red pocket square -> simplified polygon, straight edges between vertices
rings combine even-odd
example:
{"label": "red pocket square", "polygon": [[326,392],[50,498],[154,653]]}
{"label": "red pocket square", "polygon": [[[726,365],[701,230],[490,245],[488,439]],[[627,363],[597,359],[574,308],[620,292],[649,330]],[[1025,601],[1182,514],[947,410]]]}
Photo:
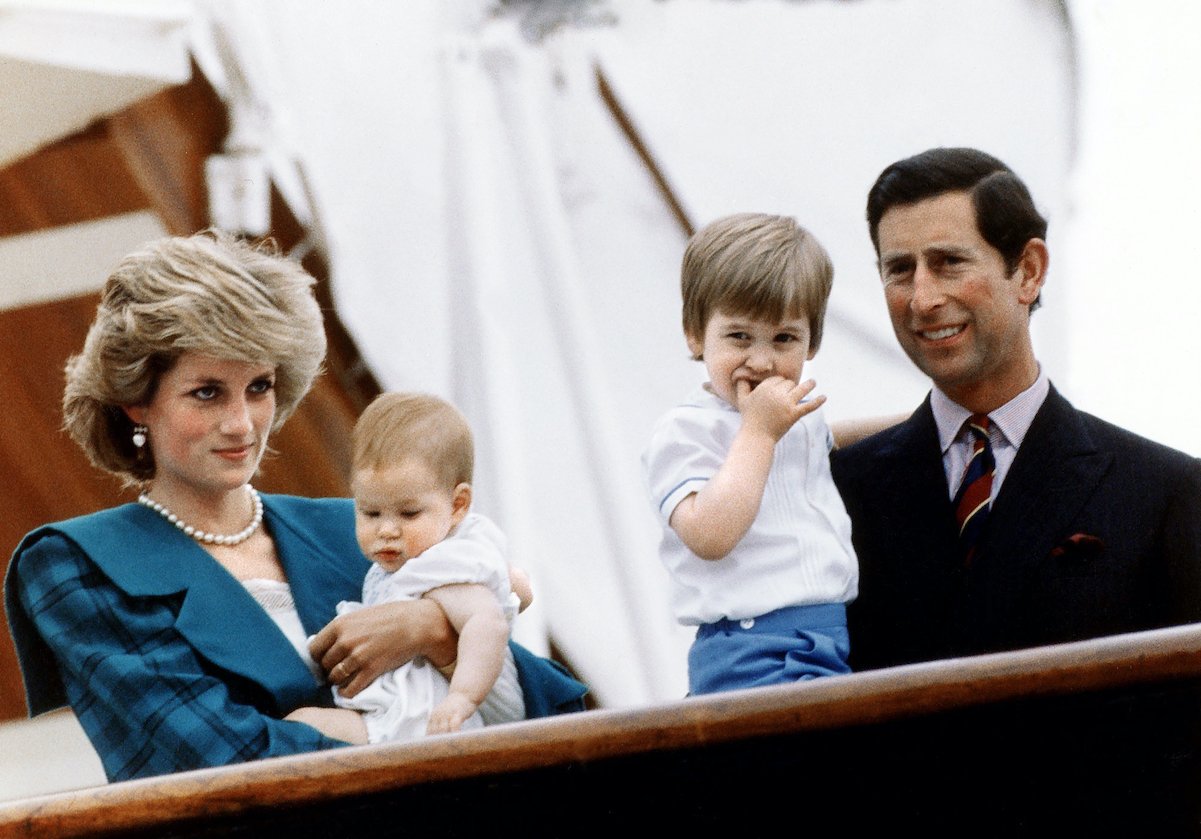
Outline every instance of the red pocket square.
{"label": "red pocket square", "polygon": [[1082,557],[1099,555],[1104,550],[1104,543],[1099,537],[1083,533],[1076,533],[1066,539],[1059,545],[1052,549],[1051,557],[1075,556]]}

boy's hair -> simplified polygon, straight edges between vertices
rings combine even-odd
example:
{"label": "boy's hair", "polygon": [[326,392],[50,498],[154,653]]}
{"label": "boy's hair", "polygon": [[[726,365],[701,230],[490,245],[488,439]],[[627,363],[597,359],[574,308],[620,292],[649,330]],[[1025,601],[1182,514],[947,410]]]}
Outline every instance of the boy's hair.
{"label": "boy's hair", "polygon": [[430,466],[449,489],[472,481],[474,456],[472,432],[466,419],[454,406],[439,397],[422,393],[382,393],[363,411],[352,431],[352,470],[385,468],[414,456],[420,458]]}
{"label": "boy's hair", "polygon": [[684,334],[700,340],[713,313],[719,310],[735,316],[749,316],[775,321],[804,316],[809,320],[811,353],[820,347],[827,301],[832,287],[833,269],[829,256],[820,243],[792,217],[757,213],[740,213],[719,218],[694,234],[686,246],[681,271]]}

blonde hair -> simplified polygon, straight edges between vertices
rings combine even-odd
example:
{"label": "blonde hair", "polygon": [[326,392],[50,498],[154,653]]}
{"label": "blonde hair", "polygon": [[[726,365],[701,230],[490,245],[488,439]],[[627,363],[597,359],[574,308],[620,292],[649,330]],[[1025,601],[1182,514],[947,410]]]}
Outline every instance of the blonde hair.
{"label": "blonde hair", "polygon": [[832,287],[833,269],[829,256],[818,240],[791,217],[753,213],[740,213],[719,218],[694,234],[687,244],[681,267],[681,289],[683,300],[683,327],[686,336],[700,340],[714,311],[775,321],[802,316],[809,320],[811,352],[820,347],[827,302]]}
{"label": "blonde hair", "polygon": [[314,279],[295,261],[281,257],[273,243],[250,244],[213,228],[191,236],[152,241],[123,259],[106,281],[98,310],[81,352],[67,360],[63,408],[65,428],[96,466],[132,482],[150,480],[156,472],[150,447],[140,450],[131,443],[132,423],[122,408],[149,403],[161,378],[185,352],[197,352],[224,359],[275,364],[276,410],[271,431],[277,430],[296,408],[320,370],[327,346],[321,312],[313,294]]}
{"label": "blonde hair", "polygon": [[471,428],[461,412],[445,400],[429,394],[392,392],[379,395],[362,413],[352,431],[352,470],[387,468],[410,457],[418,457],[436,473],[448,489],[473,480],[474,448]]}

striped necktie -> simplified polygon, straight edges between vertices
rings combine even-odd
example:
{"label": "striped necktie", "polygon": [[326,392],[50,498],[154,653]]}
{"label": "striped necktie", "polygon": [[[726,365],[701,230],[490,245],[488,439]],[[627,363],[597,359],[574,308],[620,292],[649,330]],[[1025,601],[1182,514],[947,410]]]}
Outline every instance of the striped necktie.
{"label": "striped necktie", "polygon": [[972,451],[953,505],[959,529],[959,543],[965,566],[971,564],[980,535],[984,528],[988,516],[995,465],[995,461],[989,438],[990,421],[987,415],[975,414],[966,421],[972,440]]}

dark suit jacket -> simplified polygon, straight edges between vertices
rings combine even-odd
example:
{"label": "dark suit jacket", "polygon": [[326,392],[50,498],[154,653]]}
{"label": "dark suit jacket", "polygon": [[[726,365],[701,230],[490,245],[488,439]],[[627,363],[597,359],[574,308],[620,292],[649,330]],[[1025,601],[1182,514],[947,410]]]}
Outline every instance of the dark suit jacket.
{"label": "dark suit jacket", "polygon": [[[1201,620],[1201,462],[1076,410],[1052,388],[1021,446],[991,510],[983,542],[967,570],[956,548],[956,526],[929,399],[907,421],[832,455],[833,474],[850,514],[861,573],[859,598],[848,608],[852,668],[859,670],[1075,640]],[[1159,831],[1195,835],[1201,822],[1201,696],[1192,684],[1122,693],[1062,697],[1049,706],[1014,703],[996,710],[942,715],[929,724],[949,730],[903,754],[881,756],[880,777],[918,777],[926,789],[942,790],[940,816],[976,824],[984,813],[999,836],[1064,824],[1076,831]],[[1030,761],[1027,743],[1039,743],[1039,761]]]}
{"label": "dark suit jacket", "polygon": [[990,512],[986,533],[970,569],[964,569],[956,548],[956,529],[929,398],[907,421],[832,455],[833,474],[853,522],[853,537],[861,568],[860,594],[849,610],[853,668],[862,669],[1075,640],[1201,620],[1201,461],[1145,439],[1074,409],[1053,387],[1034,420]]}

